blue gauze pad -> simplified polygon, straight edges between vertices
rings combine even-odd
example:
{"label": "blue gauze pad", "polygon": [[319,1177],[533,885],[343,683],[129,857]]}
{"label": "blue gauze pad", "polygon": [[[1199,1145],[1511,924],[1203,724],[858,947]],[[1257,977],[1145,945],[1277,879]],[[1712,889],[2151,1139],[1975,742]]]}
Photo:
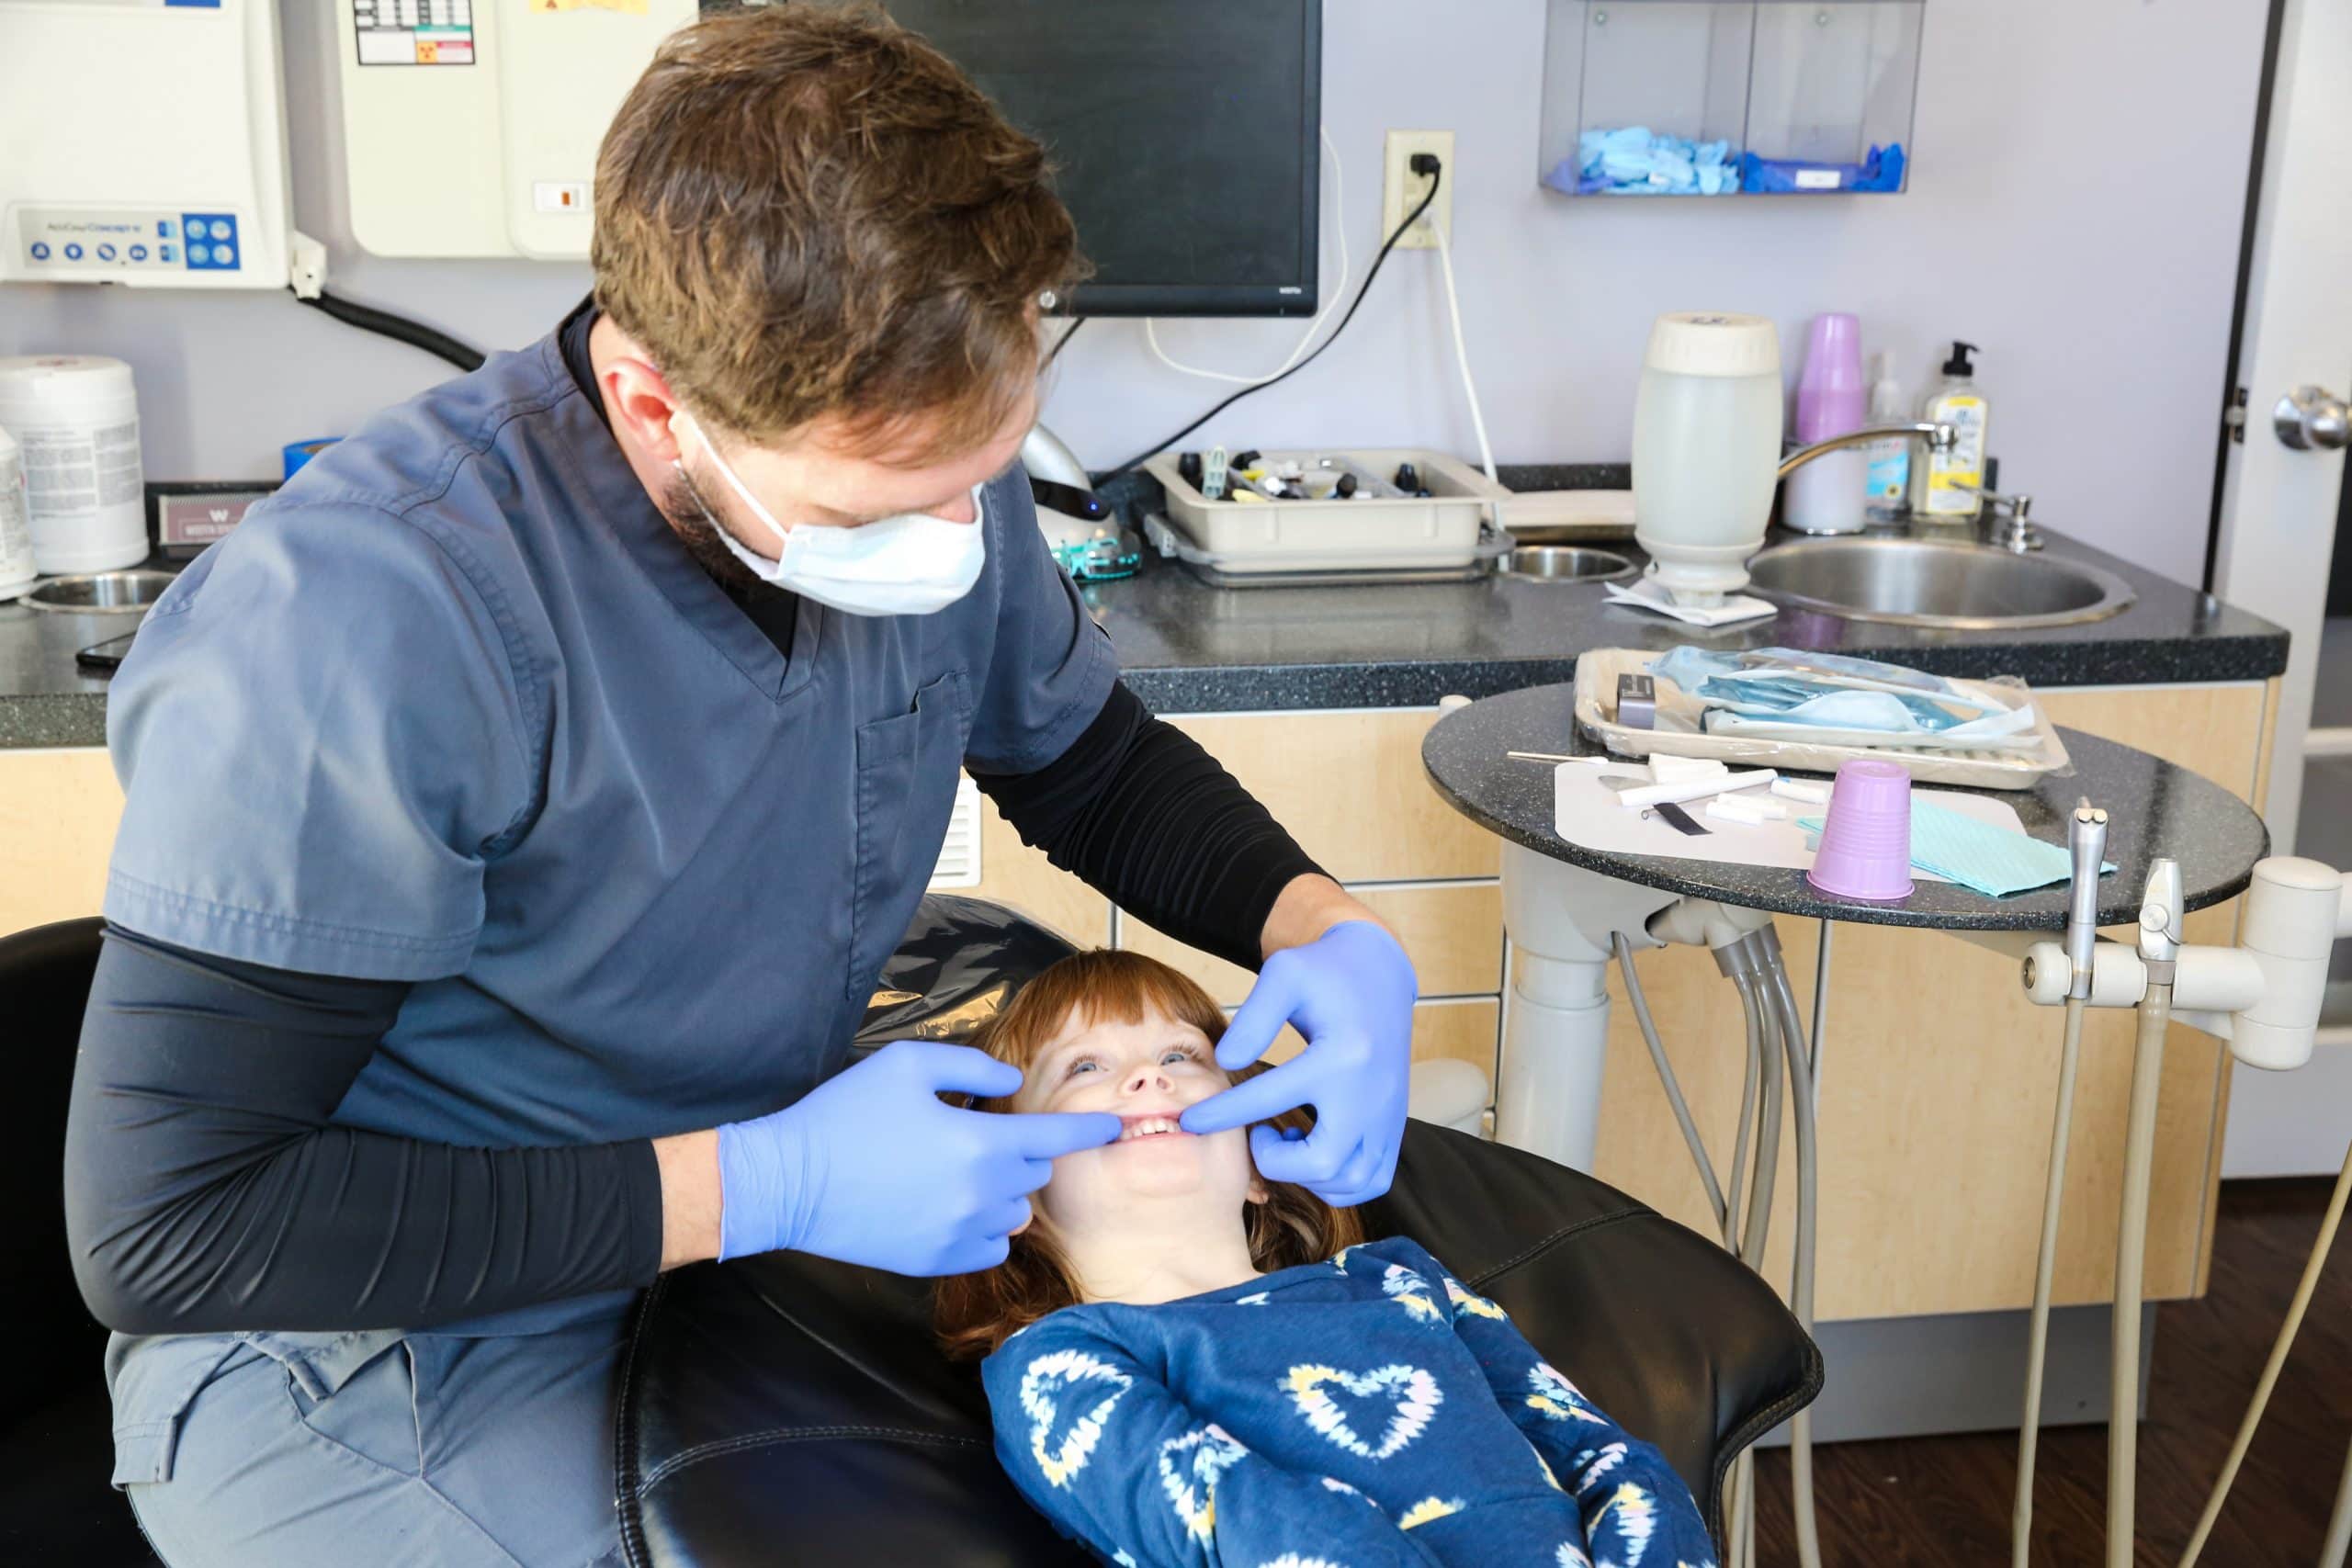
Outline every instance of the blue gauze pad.
{"label": "blue gauze pad", "polygon": [[[2071,854],[2064,847],[1988,824],[1914,797],[1911,804],[1911,864],[1991,897],[2000,897],[2067,880],[2072,871]],[[1824,818],[1802,818],[1800,826],[1816,836],[1823,830]],[[2103,862],[2102,874],[2114,872],[2115,864]]]}

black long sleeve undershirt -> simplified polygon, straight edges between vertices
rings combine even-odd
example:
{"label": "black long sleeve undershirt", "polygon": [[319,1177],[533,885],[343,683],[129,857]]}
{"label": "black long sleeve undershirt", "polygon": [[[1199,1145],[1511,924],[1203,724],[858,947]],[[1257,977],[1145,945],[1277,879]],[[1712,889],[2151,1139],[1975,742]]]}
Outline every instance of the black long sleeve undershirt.
{"label": "black long sleeve undershirt", "polygon": [[[110,1326],[135,1333],[418,1327],[651,1280],[662,1239],[659,1177],[650,1142],[511,1149],[460,1147],[334,1126],[331,1118],[397,1016],[408,985],[300,974],[187,951],[110,929],[95,978],[69,1113],[64,1192],[78,1278],[93,1313]],[[1033,773],[978,780],[1023,840],[1163,931],[1255,968],[1260,931],[1283,886],[1316,867],[1257,803],[1202,750],[1117,684],[1099,716],[1057,761]]]}
{"label": "black long sleeve undershirt", "polygon": [[77,1277],[94,1316],[130,1333],[417,1327],[649,1281],[658,1268],[662,1236],[660,1179],[650,1143],[490,1149],[440,1144],[333,1125],[329,1120],[395,1020],[409,985],[307,975],[187,952],[110,926],[94,979],[69,1108],[64,1196]]}
{"label": "black long sleeve undershirt", "polygon": [[1177,939],[1254,970],[1261,960],[1260,935],[1280,893],[1295,877],[1320,870],[1261,806],[1195,741],[1157,717],[1120,682],[1090,728],[1057,761],[1032,774],[974,777],[1028,845],[1044,848],[1050,863],[1106,893],[1126,911]]}

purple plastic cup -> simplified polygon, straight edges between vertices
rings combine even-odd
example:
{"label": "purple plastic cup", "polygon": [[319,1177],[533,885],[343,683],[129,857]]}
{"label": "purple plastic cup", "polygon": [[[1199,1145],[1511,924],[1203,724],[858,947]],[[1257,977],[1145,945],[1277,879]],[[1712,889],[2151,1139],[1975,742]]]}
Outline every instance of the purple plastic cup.
{"label": "purple plastic cup", "polygon": [[1798,389],[1794,426],[1797,441],[1809,444],[1861,429],[1867,421],[1868,385],[1862,371],[1858,317],[1835,311],[1815,317],[1810,326],[1806,355]]}
{"label": "purple plastic cup", "polygon": [[1882,760],[1858,759],[1844,762],[1838,771],[1815,861],[1806,876],[1814,888],[1838,897],[1871,900],[1900,899],[1914,891],[1910,865],[1910,775],[1902,765]]}

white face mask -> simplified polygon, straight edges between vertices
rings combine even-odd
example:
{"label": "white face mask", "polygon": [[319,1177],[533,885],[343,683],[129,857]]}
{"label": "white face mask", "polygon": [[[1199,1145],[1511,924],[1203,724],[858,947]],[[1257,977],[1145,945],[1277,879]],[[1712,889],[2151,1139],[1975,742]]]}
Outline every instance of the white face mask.
{"label": "white face mask", "polygon": [[[708,519],[725,547],[758,578],[848,614],[872,616],[933,614],[963,598],[976,583],[985,561],[985,519],[979,513],[982,486],[972,487],[976,520],[965,525],[923,513],[904,513],[854,525],[785,527],[748,489],[689,415],[684,417],[712,462],[748,509],[778,536],[782,549],[773,561],[748,549],[715,517]],[[673,466],[684,476],[684,466],[673,458]]]}

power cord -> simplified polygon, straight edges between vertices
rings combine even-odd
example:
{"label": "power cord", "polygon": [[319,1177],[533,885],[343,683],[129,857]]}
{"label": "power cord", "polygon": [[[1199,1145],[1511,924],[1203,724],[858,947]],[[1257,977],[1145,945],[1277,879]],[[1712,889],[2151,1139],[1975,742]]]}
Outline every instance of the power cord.
{"label": "power cord", "polygon": [[1432,224],[1431,228],[1439,255],[1457,360],[1485,474],[1490,480],[1500,483],[1467,354],[1447,231],[1442,224]]}
{"label": "power cord", "polygon": [[314,294],[297,293],[300,301],[347,325],[399,341],[421,349],[469,372],[478,368],[486,359],[481,352],[422,322],[337,297],[321,289]]}
{"label": "power cord", "polygon": [[1173,358],[1162,347],[1158,338],[1156,319],[1144,318],[1145,338],[1154,356],[1171,370],[1203,378],[1246,386],[1263,384],[1288,371],[1298,360],[1347,289],[1351,266],[1347,238],[1342,163],[1336,145],[1326,130],[1319,132],[1322,150],[1329,155],[1333,171],[1333,224],[1340,249],[1339,276],[1323,306],[1281,364],[1272,371],[1258,376],[1242,376],[1186,365]]}
{"label": "power cord", "polygon": [[1296,364],[1260,382],[1246,386],[1223,399],[1191,422],[1097,477],[1097,487],[1136,468],[1149,457],[1170,447],[1240,400],[1276,384],[1307,368],[1340,338],[1366,298],[1382,267],[1397,243],[1432,204],[1438,193],[1442,176],[1441,161],[1432,153],[1414,153],[1410,163],[1412,172],[1430,177],[1429,191],[1384,242],[1358,291],[1329,336]]}

